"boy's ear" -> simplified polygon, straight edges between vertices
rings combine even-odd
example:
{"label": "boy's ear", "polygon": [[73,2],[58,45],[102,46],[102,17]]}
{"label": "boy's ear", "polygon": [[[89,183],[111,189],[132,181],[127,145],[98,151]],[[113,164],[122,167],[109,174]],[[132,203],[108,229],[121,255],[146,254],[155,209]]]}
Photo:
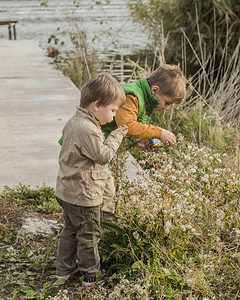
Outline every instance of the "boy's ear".
{"label": "boy's ear", "polygon": [[161,91],[160,90],[159,86],[155,85],[151,86],[151,92],[153,96],[155,96],[157,92]]}
{"label": "boy's ear", "polygon": [[100,107],[99,102],[100,101],[97,101],[93,102],[93,107],[94,111],[98,111],[99,109],[99,105]]}

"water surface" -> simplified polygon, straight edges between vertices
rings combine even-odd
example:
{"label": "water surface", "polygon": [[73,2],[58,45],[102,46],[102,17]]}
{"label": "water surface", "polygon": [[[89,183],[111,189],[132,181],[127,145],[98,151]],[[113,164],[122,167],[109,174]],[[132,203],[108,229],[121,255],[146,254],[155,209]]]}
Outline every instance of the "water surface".
{"label": "water surface", "polygon": [[[51,34],[56,35],[63,31],[74,31],[76,23],[80,29],[86,31],[89,45],[97,49],[98,53],[114,53],[126,55],[135,53],[146,48],[148,41],[147,36],[139,24],[133,24],[130,13],[126,5],[127,0],[111,0],[109,5],[103,0],[101,5],[97,5],[94,1],[87,1],[85,0],[79,1],[79,7],[75,7],[72,0],[49,0],[48,7],[40,6],[41,0],[0,0],[0,20],[17,20],[17,39],[33,39],[38,40],[43,47],[49,47],[48,39]],[[8,33],[7,26],[0,26],[0,39],[8,39]],[[67,33],[65,36],[61,36],[61,40],[65,42],[65,47],[70,49],[72,46]]]}

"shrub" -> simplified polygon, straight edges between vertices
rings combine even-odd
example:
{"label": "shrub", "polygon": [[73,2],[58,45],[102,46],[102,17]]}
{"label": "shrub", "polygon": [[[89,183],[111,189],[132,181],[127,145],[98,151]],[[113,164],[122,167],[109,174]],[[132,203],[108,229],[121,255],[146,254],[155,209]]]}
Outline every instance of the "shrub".
{"label": "shrub", "polygon": [[[224,52],[229,60],[230,59],[239,40],[240,20],[238,12],[240,8],[238,1],[231,0],[211,1],[213,0],[202,1],[180,0],[167,1],[151,0],[146,1],[140,0],[129,0],[128,2],[133,16],[135,20],[143,24],[148,31],[155,48],[163,45],[167,47],[166,56],[167,61],[173,63],[181,63],[183,50],[187,63],[188,74],[194,74],[199,67],[199,64],[196,57],[193,53],[191,47],[184,37],[181,33],[183,30],[202,62],[206,60],[210,53],[214,53],[215,59],[215,65],[217,69],[221,62],[221,58]],[[166,46],[166,39],[169,41]]]}
{"label": "shrub", "polygon": [[186,141],[183,137],[179,136],[179,143],[175,150],[159,149],[154,152],[142,153],[140,163],[152,179],[152,183],[148,182],[147,187],[141,188],[137,181],[130,184],[125,181],[118,193],[118,206],[117,210],[118,222],[115,238],[110,233],[105,246],[105,256],[115,269],[116,265],[127,277],[136,282],[137,278],[143,280],[149,299],[179,299],[180,295],[185,299],[189,297],[203,297],[225,299],[233,299],[238,293],[239,279],[237,275],[239,271],[239,248],[238,243],[240,231],[239,206],[239,170],[235,164],[229,164],[230,158],[226,153],[221,154],[206,147],[199,148],[195,145]]}

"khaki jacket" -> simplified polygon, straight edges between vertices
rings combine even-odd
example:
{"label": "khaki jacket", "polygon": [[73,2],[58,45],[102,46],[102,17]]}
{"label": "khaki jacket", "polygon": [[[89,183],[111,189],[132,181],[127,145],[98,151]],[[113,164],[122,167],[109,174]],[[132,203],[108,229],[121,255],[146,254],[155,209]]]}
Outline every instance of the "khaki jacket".
{"label": "khaki jacket", "polygon": [[[105,141],[101,130],[99,121],[87,110],[83,108],[78,108],[75,115],[67,122],[63,130],[63,143],[59,158],[59,170],[56,185],[56,196],[62,200],[69,203],[80,206],[94,206],[102,204],[103,198],[108,198],[106,187],[109,186],[109,182],[113,182],[110,172],[108,168],[108,164],[112,159],[121,143],[123,136],[121,132],[117,131],[113,131]],[[109,191],[112,197],[113,192]]]}

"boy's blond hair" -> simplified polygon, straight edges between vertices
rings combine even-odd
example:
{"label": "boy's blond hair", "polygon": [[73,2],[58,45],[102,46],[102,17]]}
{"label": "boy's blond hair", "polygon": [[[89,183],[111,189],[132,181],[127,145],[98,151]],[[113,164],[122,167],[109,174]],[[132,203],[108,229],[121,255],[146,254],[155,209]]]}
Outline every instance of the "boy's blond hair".
{"label": "boy's blond hair", "polygon": [[106,106],[113,103],[118,102],[119,106],[120,107],[124,105],[126,97],[124,92],[119,82],[115,78],[108,74],[101,73],[97,75],[86,81],[82,88],[81,92],[80,107],[85,108],[92,102],[99,101],[99,106]]}
{"label": "boy's blond hair", "polygon": [[156,85],[160,88],[160,92],[164,95],[169,97],[172,98],[173,102],[178,104],[182,102],[186,96],[186,87],[185,78],[181,70],[178,66],[166,64],[159,67],[154,71],[150,74],[147,80],[150,86]]}

